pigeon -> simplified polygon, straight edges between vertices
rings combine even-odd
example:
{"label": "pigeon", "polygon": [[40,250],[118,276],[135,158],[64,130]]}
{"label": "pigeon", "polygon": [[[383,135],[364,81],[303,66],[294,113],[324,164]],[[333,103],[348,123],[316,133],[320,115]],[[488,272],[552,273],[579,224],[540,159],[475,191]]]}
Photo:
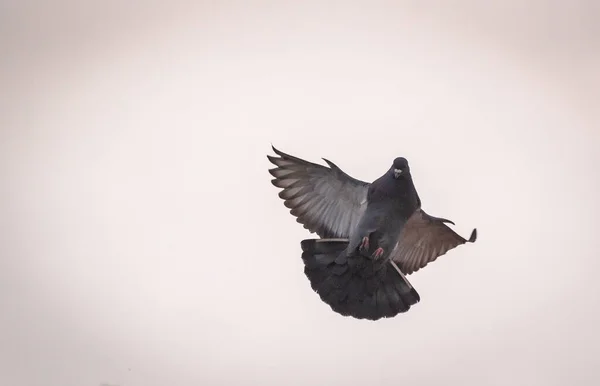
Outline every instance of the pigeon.
{"label": "pigeon", "polygon": [[268,171],[274,177],[271,181],[274,186],[281,189],[278,195],[299,224],[320,237],[300,241],[305,274],[314,292],[335,312],[343,316],[375,321],[384,318],[390,318],[406,312],[420,300],[420,296],[406,277],[460,245],[477,241],[477,228],[473,229],[469,238],[465,239],[450,228],[447,224],[455,225],[453,221],[428,215],[421,207],[421,201],[414,184],[408,160],[403,157],[396,157],[387,171],[371,184],[351,177],[332,162],[323,158],[327,166],[310,162],[282,152],[271,145],[276,156],[267,155],[268,160],[275,166]]}

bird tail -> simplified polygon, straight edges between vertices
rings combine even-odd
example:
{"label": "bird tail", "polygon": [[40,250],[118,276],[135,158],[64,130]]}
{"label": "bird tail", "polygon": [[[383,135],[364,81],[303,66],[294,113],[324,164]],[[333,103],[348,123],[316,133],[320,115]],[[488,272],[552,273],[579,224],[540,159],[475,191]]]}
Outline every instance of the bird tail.
{"label": "bird tail", "polygon": [[357,253],[347,253],[348,239],[308,239],[301,242],[302,252],[302,259],[305,265],[304,272],[310,282],[312,289],[319,294],[321,300],[330,306],[332,310],[342,315],[360,319],[377,320],[384,317],[392,317],[409,310],[411,306],[420,301],[420,296],[404,276],[385,258],[374,260]]}

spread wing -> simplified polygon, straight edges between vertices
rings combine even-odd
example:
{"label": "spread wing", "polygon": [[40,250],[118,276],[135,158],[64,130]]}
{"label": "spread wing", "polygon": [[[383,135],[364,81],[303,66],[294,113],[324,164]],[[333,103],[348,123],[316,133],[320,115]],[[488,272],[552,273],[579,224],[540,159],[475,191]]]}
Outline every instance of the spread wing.
{"label": "spread wing", "polygon": [[352,230],[358,222],[366,207],[366,200],[369,183],[352,178],[330,161],[323,159],[330,167],[309,162],[284,153],[273,147],[274,152],[279,156],[266,156],[277,167],[269,170],[270,174],[275,178],[271,180],[274,186],[284,189],[278,194],[284,201],[284,205],[291,209],[290,213],[308,230],[316,233],[322,238],[348,238]]}
{"label": "spread wing", "polygon": [[403,229],[398,242],[391,254],[392,260],[398,264],[402,272],[406,274],[410,274],[417,271],[447,252],[452,249],[467,242],[475,242],[477,235],[477,230],[474,228],[468,241],[458,234],[444,223],[449,223],[454,224],[452,221],[431,216],[419,208],[408,220]]}

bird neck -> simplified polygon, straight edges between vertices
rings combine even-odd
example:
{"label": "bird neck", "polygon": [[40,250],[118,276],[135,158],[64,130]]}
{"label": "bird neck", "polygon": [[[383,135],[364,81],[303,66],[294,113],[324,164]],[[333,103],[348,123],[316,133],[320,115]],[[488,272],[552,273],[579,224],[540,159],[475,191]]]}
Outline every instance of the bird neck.
{"label": "bird neck", "polygon": [[390,176],[384,175],[373,183],[370,187],[368,193],[368,201],[374,201],[392,199],[400,198],[409,199],[414,198],[417,202],[416,192],[411,175],[406,175],[399,179],[390,178]]}

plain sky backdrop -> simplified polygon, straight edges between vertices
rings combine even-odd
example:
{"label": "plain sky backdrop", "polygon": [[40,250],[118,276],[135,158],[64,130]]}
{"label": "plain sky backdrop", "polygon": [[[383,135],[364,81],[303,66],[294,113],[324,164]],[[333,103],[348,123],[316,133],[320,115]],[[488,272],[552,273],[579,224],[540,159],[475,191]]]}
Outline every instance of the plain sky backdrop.
{"label": "plain sky backdrop", "polygon": [[[598,282],[600,163],[600,4],[596,1],[345,1],[147,2],[42,0],[0,2],[0,384],[13,386],[362,385],[600,385],[600,292]],[[374,322],[347,319],[331,311],[310,288],[300,257],[300,240],[312,236],[287,212],[267,171],[271,143],[288,153],[316,162],[325,156],[356,178],[371,181],[381,175],[397,155],[408,158],[426,211],[456,221],[456,230],[466,237],[474,226],[479,230],[478,242],[457,248],[409,278],[421,295],[421,302],[396,318]]]}

